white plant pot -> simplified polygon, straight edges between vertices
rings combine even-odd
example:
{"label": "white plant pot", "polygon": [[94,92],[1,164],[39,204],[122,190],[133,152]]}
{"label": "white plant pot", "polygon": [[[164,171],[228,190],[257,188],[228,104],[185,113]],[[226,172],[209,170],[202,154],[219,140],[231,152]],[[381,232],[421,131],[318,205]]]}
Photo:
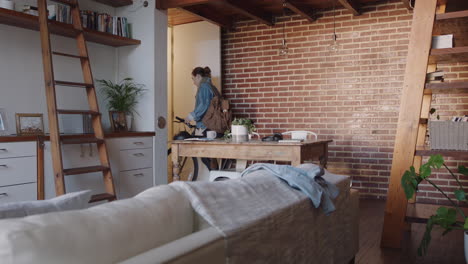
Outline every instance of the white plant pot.
{"label": "white plant pot", "polygon": [[465,262],[468,263],[468,236],[467,232],[464,232],[464,248],[465,258]]}
{"label": "white plant pot", "polygon": [[10,0],[0,0],[0,8],[11,9],[9,10],[14,10],[14,2]]}
{"label": "white plant pot", "polygon": [[232,141],[235,142],[244,142],[248,141],[249,137],[247,127],[240,125],[231,125],[231,131]]}

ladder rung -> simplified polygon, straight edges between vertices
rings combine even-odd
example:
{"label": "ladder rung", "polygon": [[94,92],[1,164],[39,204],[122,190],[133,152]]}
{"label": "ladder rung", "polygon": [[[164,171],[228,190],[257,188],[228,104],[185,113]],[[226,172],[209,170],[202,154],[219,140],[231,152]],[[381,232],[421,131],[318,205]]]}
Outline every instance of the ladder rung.
{"label": "ladder rung", "polygon": [[104,142],[104,140],[96,138],[88,137],[77,138],[73,138],[69,136],[65,137],[62,137],[62,138],[61,142],[64,144],[82,144],[91,143],[95,143],[99,144]]}
{"label": "ladder rung", "polygon": [[103,172],[109,170],[109,168],[104,166],[87,166],[89,167],[84,167],[65,169],[63,171],[64,175],[74,175],[90,173],[95,172]]}
{"label": "ladder rung", "polygon": [[90,203],[102,201],[106,200],[111,201],[115,200],[116,198],[116,196],[111,194],[105,193],[101,193],[103,194],[97,194],[92,196],[89,202]]}
{"label": "ladder rung", "polygon": [[55,84],[61,86],[77,87],[90,88],[94,86],[93,84],[81,83],[75,82],[61,81],[57,81],[56,79]]}
{"label": "ladder rung", "polygon": [[71,6],[76,6],[76,0],[71,0],[73,1],[67,0],[52,0],[52,1],[60,3]]}
{"label": "ladder rung", "polygon": [[57,109],[57,113],[60,114],[85,114],[97,116],[95,115],[101,115],[101,113],[93,111],[81,110],[71,110]]}
{"label": "ladder rung", "polygon": [[420,118],[420,122],[418,123],[423,124],[428,124],[428,118]]}
{"label": "ladder rung", "polygon": [[84,59],[88,59],[88,57],[76,55],[64,53],[58,52],[53,52],[54,55],[69,57],[73,58]]}

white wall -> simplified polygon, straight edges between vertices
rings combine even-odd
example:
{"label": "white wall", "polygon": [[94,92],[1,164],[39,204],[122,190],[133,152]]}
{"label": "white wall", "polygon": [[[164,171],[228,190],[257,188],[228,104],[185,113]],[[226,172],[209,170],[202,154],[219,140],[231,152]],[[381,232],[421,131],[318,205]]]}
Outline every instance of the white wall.
{"label": "white wall", "polygon": [[[193,111],[195,100],[196,89],[192,82],[191,75],[192,70],[198,66],[204,67],[207,66],[212,70],[212,75],[213,83],[221,90],[221,32],[219,27],[210,23],[204,22],[193,23],[182,25],[174,26],[173,31],[173,35],[174,41],[172,49],[173,59],[173,98],[174,116],[186,117],[189,112]],[[174,128],[176,133],[177,128]]]}
{"label": "white wall", "polygon": [[[0,36],[5,36],[0,39],[0,108],[5,108],[7,112],[10,134],[16,133],[15,120],[15,113],[43,113],[45,121],[45,130],[48,131],[48,123],[42,63],[42,58],[39,32],[0,24]],[[88,42],[91,65],[95,79],[115,79],[115,48]],[[87,109],[88,105],[85,90],[80,88],[57,87],[57,104],[59,108],[70,109]],[[70,58],[54,56],[55,79],[59,80],[83,82],[81,68],[78,60]],[[74,39],[51,35],[52,50],[77,54],[76,42]],[[97,10],[113,14],[113,8],[91,2],[83,2],[82,7],[92,5],[92,10]],[[30,3],[36,5],[36,1],[15,1],[17,10],[25,3]],[[107,115],[103,115],[105,119],[105,127],[108,122]],[[104,112],[104,105],[101,103],[101,111]]]}

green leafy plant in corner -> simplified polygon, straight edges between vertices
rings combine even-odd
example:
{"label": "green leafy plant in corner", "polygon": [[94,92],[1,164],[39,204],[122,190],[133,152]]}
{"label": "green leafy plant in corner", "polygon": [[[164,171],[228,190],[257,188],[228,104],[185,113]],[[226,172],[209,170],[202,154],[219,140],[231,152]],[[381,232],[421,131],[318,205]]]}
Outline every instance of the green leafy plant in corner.
{"label": "green leafy plant in corner", "polygon": [[[468,218],[456,202],[434,182],[429,178],[432,172],[432,169],[439,169],[444,167],[455,180],[457,183],[457,188],[454,192],[455,199],[459,201],[467,201],[466,194],[462,185],[459,180],[451,170],[446,165],[442,156],[440,155],[432,155],[427,162],[420,167],[419,173],[418,174],[413,166],[402,175],[401,183],[407,199],[411,199],[418,190],[418,185],[424,180],[431,185],[438,191],[449,201],[453,208],[439,207],[436,211],[428,220],[426,225],[426,229],[419,247],[418,250],[418,255],[421,256],[426,254],[431,240],[431,232],[434,226],[440,226],[445,229],[443,235],[453,230],[468,230]],[[458,172],[468,177],[468,169],[464,166],[458,166]],[[457,222],[457,216],[460,215],[464,222]]]}
{"label": "green leafy plant in corner", "polygon": [[135,83],[132,78],[126,78],[121,81],[117,83],[107,80],[96,80],[100,87],[101,92],[105,97],[107,101],[107,105],[109,110],[124,112],[127,114],[133,114],[134,113],[138,114],[135,109],[139,98],[143,93],[147,89],[143,89],[144,85]]}
{"label": "green leafy plant in corner", "polygon": [[[249,134],[256,131],[256,128],[252,120],[251,119],[243,118],[234,118],[234,119],[231,123],[231,125],[242,125],[246,127],[248,131]],[[231,133],[230,129],[229,129],[225,131],[224,135],[224,139],[229,139],[230,137],[230,133]]]}

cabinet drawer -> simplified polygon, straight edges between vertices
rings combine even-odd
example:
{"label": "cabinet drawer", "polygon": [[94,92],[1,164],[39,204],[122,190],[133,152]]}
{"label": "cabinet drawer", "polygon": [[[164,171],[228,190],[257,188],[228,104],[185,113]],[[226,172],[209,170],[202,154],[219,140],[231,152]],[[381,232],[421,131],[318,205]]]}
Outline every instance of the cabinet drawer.
{"label": "cabinet drawer", "polygon": [[135,149],[152,148],[153,146],[153,137],[139,137],[137,138],[123,138],[119,140],[120,142],[120,149],[123,150],[131,149]]}
{"label": "cabinet drawer", "polygon": [[25,201],[30,201],[37,200],[37,184],[35,183],[31,183],[27,184],[17,185],[5,187],[0,187],[0,204],[5,203]]}
{"label": "cabinet drawer", "polygon": [[153,168],[147,168],[149,169],[135,170],[123,172],[119,173],[120,179],[119,187],[120,189],[120,199],[130,198],[143,191],[153,186]]}
{"label": "cabinet drawer", "polygon": [[32,156],[36,156],[36,143],[34,142],[18,142],[16,143],[0,143],[0,159],[5,158],[17,157]]}
{"label": "cabinet drawer", "polygon": [[37,162],[36,157],[23,157],[19,158],[0,159],[0,186],[37,182]]}
{"label": "cabinet drawer", "polygon": [[124,150],[120,151],[119,163],[119,167],[120,171],[124,171],[138,169],[149,168],[153,168],[152,148],[150,149]]}

